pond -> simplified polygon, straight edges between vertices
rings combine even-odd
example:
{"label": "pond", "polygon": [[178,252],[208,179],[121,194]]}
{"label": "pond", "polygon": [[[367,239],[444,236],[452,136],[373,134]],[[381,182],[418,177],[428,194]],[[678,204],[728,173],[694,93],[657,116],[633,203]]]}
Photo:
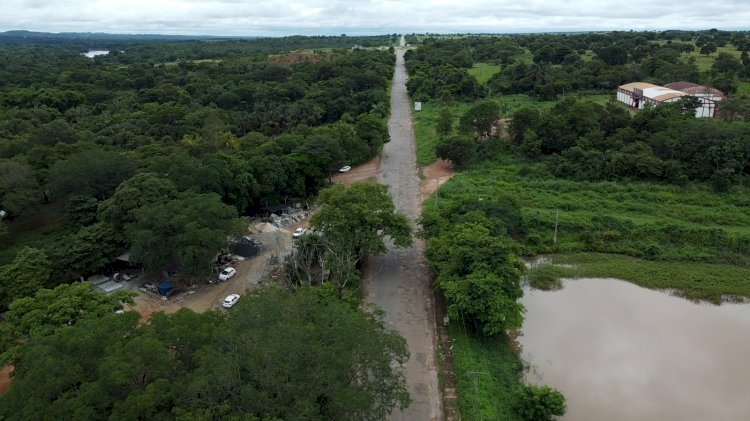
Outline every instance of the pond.
{"label": "pond", "polygon": [[720,306],[704,303],[696,303],[662,292],[650,290],[617,279],[579,279],[564,281],[562,290],[554,291],[527,290],[522,301],[528,310],[519,340],[522,355],[531,366],[526,379],[531,382],[548,384],[565,394],[569,409],[563,420],[750,420],[750,304],[724,304]]}

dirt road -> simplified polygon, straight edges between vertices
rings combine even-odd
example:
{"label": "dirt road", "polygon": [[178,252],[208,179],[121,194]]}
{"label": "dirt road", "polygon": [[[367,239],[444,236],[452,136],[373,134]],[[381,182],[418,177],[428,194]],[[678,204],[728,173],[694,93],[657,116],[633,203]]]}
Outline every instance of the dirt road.
{"label": "dirt road", "polygon": [[[396,411],[390,416],[390,420],[442,420],[442,411],[435,356],[434,319],[432,313],[432,297],[428,282],[428,275],[423,256],[423,243],[417,239],[413,247],[406,249],[396,249],[390,246],[387,253],[371,260],[367,269],[366,283],[367,301],[377,305],[385,311],[385,320],[388,326],[398,331],[407,341],[411,356],[406,366],[406,377],[413,404],[402,411]],[[416,164],[415,141],[412,125],[410,104],[405,85],[406,73],[403,56],[405,51],[399,48],[393,82],[391,101],[391,116],[388,124],[391,141],[385,145],[382,153],[378,174],[379,181],[388,185],[397,209],[415,222],[419,216],[421,200],[420,187]]]}
{"label": "dirt road", "polygon": [[235,293],[244,294],[258,288],[261,278],[265,275],[269,259],[274,255],[280,255],[286,253],[291,247],[291,231],[284,229],[253,235],[256,239],[260,240],[263,244],[260,254],[248,260],[236,262],[231,266],[237,268],[237,274],[226,282],[218,282],[211,285],[200,285],[194,289],[195,293],[191,295],[185,295],[178,301],[162,301],[148,295],[142,294],[135,298],[135,304],[132,308],[141,314],[143,322],[147,321],[153,312],[160,311],[167,313],[173,313],[182,308],[188,308],[194,311],[201,313],[207,310],[221,308],[221,303],[227,295]]}

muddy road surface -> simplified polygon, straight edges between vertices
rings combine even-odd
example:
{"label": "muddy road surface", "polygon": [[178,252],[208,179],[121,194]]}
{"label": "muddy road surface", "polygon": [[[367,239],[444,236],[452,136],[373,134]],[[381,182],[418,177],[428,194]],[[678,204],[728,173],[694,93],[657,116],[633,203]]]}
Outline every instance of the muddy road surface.
{"label": "muddy road surface", "polygon": [[[387,326],[398,331],[407,340],[410,356],[405,371],[412,402],[408,408],[391,414],[390,420],[442,420],[442,411],[435,356],[435,334],[431,290],[429,286],[428,274],[423,255],[424,244],[416,238],[414,245],[407,249],[398,249],[389,244],[389,252],[370,260],[366,272],[366,293],[368,302],[376,304],[385,311],[385,319]],[[420,213],[421,197],[415,150],[416,145],[412,124],[410,102],[406,90],[406,73],[403,56],[405,51],[399,48],[393,82],[391,101],[391,116],[388,124],[391,141],[384,146],[378,172],[378,180],[389,186],[397,210],[403,213],[416,223]]]}

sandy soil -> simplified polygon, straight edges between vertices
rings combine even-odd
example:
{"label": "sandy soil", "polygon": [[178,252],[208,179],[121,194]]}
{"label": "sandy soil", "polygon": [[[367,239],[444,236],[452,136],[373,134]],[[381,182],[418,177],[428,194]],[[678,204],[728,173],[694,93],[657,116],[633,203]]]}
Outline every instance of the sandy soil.
{"label": "sandy soil", "polygon": [[336,183],[341,183],[348,186],[356,182],[377,179],[377,174],[380,163],[380,155],[378,155],[370,161],[362,165],[353,168],[348,173],[337,173],[332,177],[332,181]]}
{"label": "sandy soil", "polygon": [[15,367],[11,364],[6,364],[0,371],[0,395],[4,394],[7,391],[11,384],[12,378],[12,373]]}
{"label": "sandy soil", "polygon": [[422,167],[421,171],[422,177],[420,185],[420,190],[423,200],[433,194],[439,185],[442,185],[452,178],[455,174],[451,162],[445,160],[439,159],[428,166]]}

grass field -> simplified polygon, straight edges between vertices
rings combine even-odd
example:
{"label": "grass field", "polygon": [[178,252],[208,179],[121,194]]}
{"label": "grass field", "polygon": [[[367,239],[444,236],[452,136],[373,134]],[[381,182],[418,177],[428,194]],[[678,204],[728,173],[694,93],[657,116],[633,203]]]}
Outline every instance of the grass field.
{"label": "grass field", "polygon": [[547,177],[539,164],[530,165],[507,162],[487,164],[482,168],[462,173],[441,188],[440,204],[445,207],[458,198],[474,198],[512,196],[519,202],[525,223],[526,237],[522,240],[521,253],[528,255],[552,254],[558,262],[576,264],[577,271],[560,276],[604,276],[622,278],[650,288],[674,288],[690,298],[718,301],[724,294],[750,297],[750,225],[750,215],[746,210],[750,203],[750,195],[744,190],[729,194],[718,195],[701,186],[683,188],[650,183],[578,182]]}
{"label": "grass field", "polygon": [[477,79],[480,84],[485,84],[494,74],[499,72],[501,68],[499,65],[490,64],[486,63],[475,63],[471,69],[469,69],[469,74],[473,76]]}
{"label": "grass field", "polygon": [[718,47],[716,52],[711,54],[707,56],[699,53],[698,49],[688,54],[688,57],[694,57],[699,71],[704,72],[710,70],[713,63],[718,55],[723,52],[731,54],[739,58],[741,54],[741,52],[731,45],[726,45],[728,46]]}
{"label": "grass field", "polygon": [[454,117],[454,128],[458,125],[459,117],[472,105],[468,103],[463,103],[448,105],[443,105],[436,102],[426,102],[422,104],[422,110],[413,112],[415,123],[415,135],[418,139],[417,144],[417,164],[421,166],[425,166],[430,164],[436,160],[435,149],[440,140],[435,130],[435,126],[441,109],[447,107],[451,109]]}

